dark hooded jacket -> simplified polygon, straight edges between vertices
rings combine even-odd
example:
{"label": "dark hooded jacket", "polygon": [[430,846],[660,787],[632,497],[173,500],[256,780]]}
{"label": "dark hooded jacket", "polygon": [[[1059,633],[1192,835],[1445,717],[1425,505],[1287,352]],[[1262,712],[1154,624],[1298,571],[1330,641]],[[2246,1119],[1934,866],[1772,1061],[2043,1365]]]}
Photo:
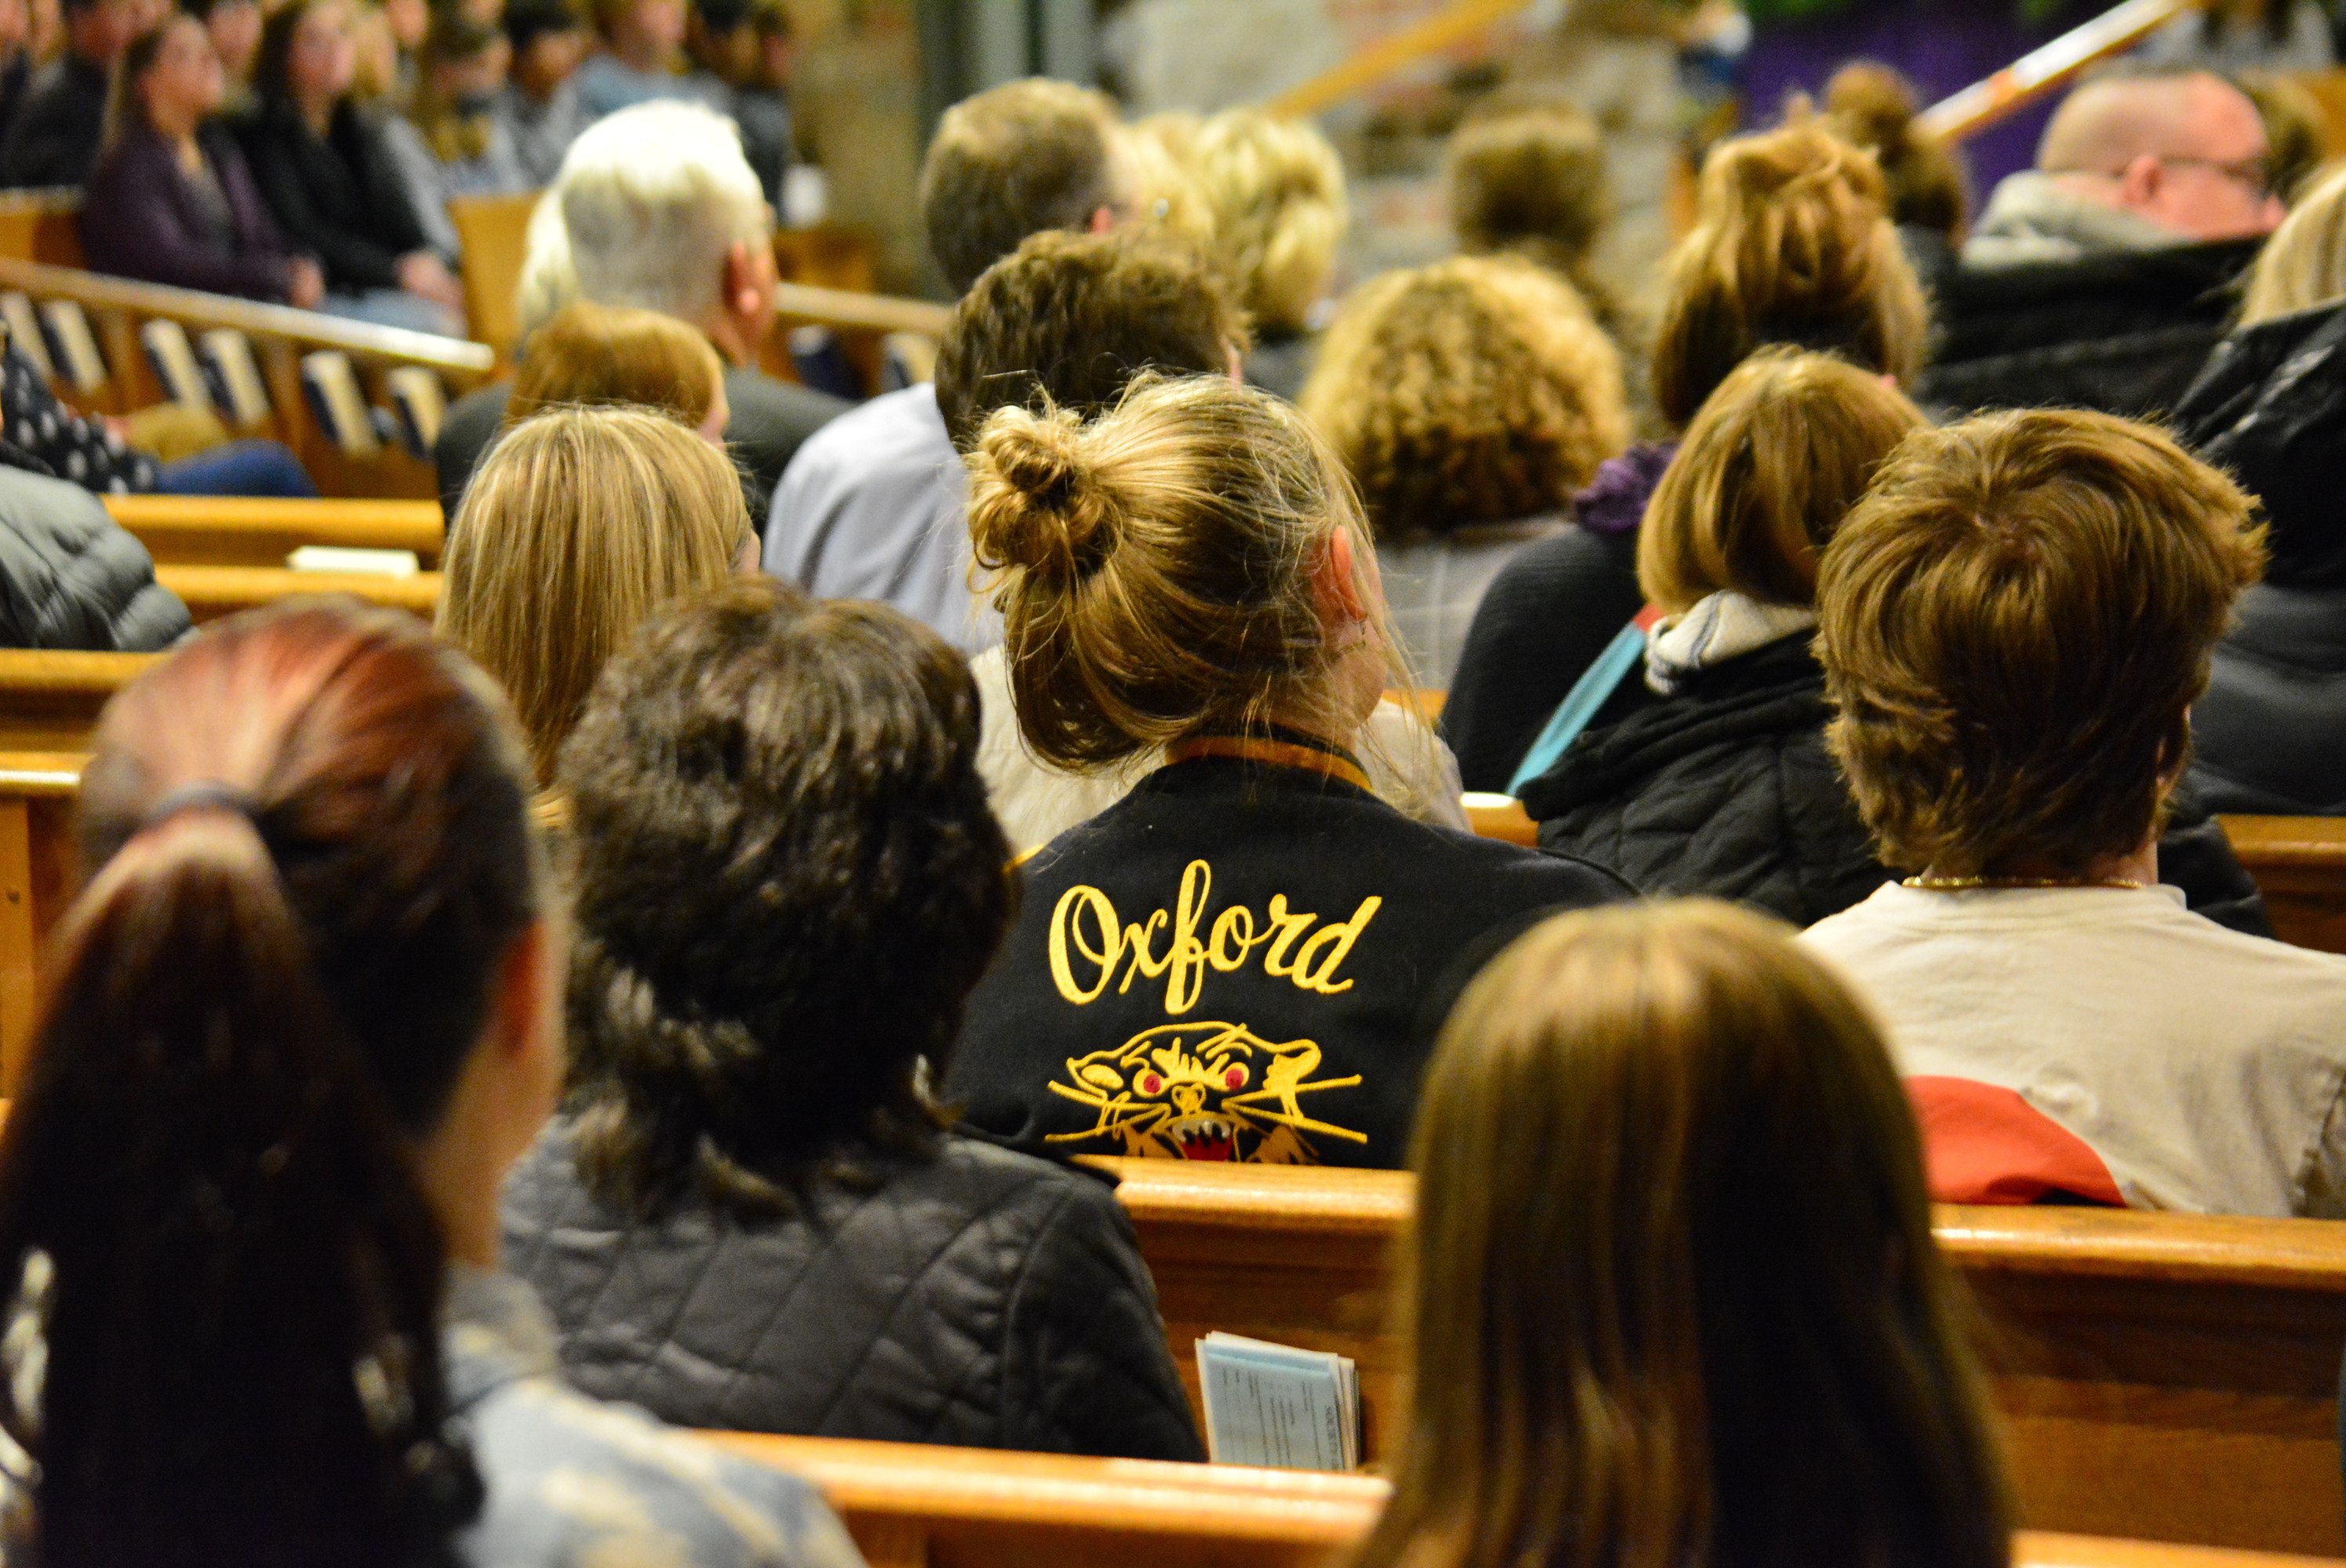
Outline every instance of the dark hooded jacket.
{"label": "dark hooded jacket", "polygon": [[[1714,895],[1740,901],[1804,927],[1859,902],[1896,872],[1882,865],[1823,738],[1829,713],[1823,674],[1804,636],[1794,636],[1695,673],[1678,692],[1606,728],[1585,732],[1550,771],[1527,784],[1521,799],[1539,827],[1540,845],[1608,867],[1651,895]],[[2178,794],[2158,849],[2161,881],[2182,888],[2194,911],[2238,931],[2271,935],[2260,896],[2206,808]]]}
{"label": "dark hooded jacket", "polygon": [[8,465],[5,448],[0,448],[0,646],[16,648],[144,652],[166,648],[189,629],[189,613],[177,597],[156,583],[151,557],[139,541],[113,521],[97,497],[77,485]]}
{"label": "dark hooded jacket", "polygon": [[2234,285],[2260,243],[2250,240],[2175,246],[2005,267],[1956,266],[1933,280],[1938,341],[1914,392],[1918,403],[1958,413],[2006,407],[2083,407],[2130,417],[2158,415],[2175,408],[2216,345],[2236,304]]}
{"label": "dark hooded jacket", "polygon": [[2239,330],[2221,343],[2176,412],[2178,433],[2208,461],[2227,469],[2263,502],[2271,558],[2267,582],[2241,596],[2235,628],[2215,652],[2209,688],[2194,709],[2195,780],[2212,809],[2239,812],[2346,816],[2346,303],[2301,311]]}

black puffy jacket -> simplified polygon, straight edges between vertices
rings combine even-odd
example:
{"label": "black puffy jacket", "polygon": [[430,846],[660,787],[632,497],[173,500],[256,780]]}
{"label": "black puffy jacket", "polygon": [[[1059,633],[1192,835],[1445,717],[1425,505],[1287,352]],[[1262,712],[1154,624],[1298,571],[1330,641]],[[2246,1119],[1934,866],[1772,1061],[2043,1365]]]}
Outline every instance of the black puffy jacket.
{"label": "black puffy jacket", "polygon": [[2257,253],[2259,241],[2224,241],[1994,269],[1958,266],[1935,280],[1933,293],[1939,338],[1914,392],[1919,403],[1960,413],[1981,408],[2073,406],[2143,418],[2172,411],[2209,356],[2234,306],[2233,282]]}
{"label": "black puffy jacket", "polygon": [[507,1268],[536,1289],[556,1322],[568,1380],[597,1398],[632,1401],[676,1425],[1193,1461],[1204,1456],[1134,1235],[1108,1185],[1090,1175],[954,1135],[931,1157],[867,1156],[872,1185],[820,1181],[800,1216],[748,1221],[699,1207],[646,1221],[599,1201],[576,1177],[569,1123],[556,1122],[511,1176],[503,1196]]}
{"label": "black puffy jacket", "polygon": [[2178,433],[2207,460],[2228,469],[2263,503],[2270,558],[2267,582],[2241,596],[2237,625],[2215,653],[2209,689],[2194,708],[2194,781],[2215,810],[2294,814],[2346,814],[2346,310],[2343,305],[2297,312],[2241,329],[2224,340],[2176,412]]}
{"label": "black puffy jacket", "polygon": [[19,648],[141,652],[165,648],[190,629],[189,613],[177,597],[156,583],[151,559],[142,544],[113,521],[96,496],[74,484],[0,465],[0,646]]}
{"label": "black puffy jacket", "polygon": [[[1651,894],[1717,896],[1744,902],[1803,927],[1855,904],[1896,873],[1877,861],[1871,839],[1823,739],[1829,712],[1822,673],[1804,636],[1792,636],[1698,673],[1676,694],[1608,728],[1584,734],[1548,773],[1526,785],[1522,797],[1546,849],[1577,855],[1612,870]],[[2257,935],[2272,934],[2260,895],[2205,807],[2178,794],[2158,849],[2161,881],[2182,888],[2193,910],[2219,923]]]}
{"label": "black puffy jacket", "polygon": [[2293,587],[2262,585],[2249,589],[2239,603],[2238,625],[2215,652],[2209,687],[2194,709],[2194,785],[2210,810],[2290,815],[2346,815],[2346,587]]}

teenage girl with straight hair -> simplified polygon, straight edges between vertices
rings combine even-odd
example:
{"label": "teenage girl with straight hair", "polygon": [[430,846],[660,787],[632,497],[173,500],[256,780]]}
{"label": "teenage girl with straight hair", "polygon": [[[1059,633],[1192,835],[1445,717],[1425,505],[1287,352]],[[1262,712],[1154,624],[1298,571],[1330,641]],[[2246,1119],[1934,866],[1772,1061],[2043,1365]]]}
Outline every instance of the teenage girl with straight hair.
{"label": "teenage girl with straight hair", "polygon": [[1139,383],[1089,425],[1063,412],[997,411],[975,443],[969,514],[975,559],[994,578],[1018,730],[1035,755],[1066,769],[1103,769],[1160,748],[1168,759],[1112,808],[1056,837],[1027,861],[1020,920],[972,1005],[945,1087],[975,1123],[1030,1151],[1399,1165],[1430,1027],[1423,1011],[1487,933],[1543,911],[1619,899],[1627,886],[1594,867],[1413,822],[1371,793],[1356,748],[1386,687],[1409,683],[1393,651],[1368,529],[1335,456],[1291,404],[1217,376]]}
{"label": "teenage girl with straight hair", "polygon": [[[564,945],[529,818],[530,774],[502,700],[479,671],[408,616],[311,600],[225,622],[124,690],[106,709],[78,799],[80,858],[91,879],[54,937],[50,993],[0,1145],[0,1545],[51,1568],[104,1564],[563,1564],[667,1544],[698,1564],[853,1563],[839,1527],[798,1481],[698,1451],[642,1417],[600,1409],[547,1377],[546,1330],[525,1293],[497,1275],[497,1185],[548,1114],[563,1072],[556,996]],[[579,1513],[580,1476],[606,1500]]]}
{"label": "teenage girl with straight hair", "polygon": [[2004,1568],[2009,1558],[2007,1502],[1979,1376],[1964,1341],[1954,1285],[1932,1237],[1919,1143],[1902,1086],[1873,1023],[1843,988],[1770,921],[1699,900],[1579,913],[1551,920],[1511,946],[1466,992],[1432,1060],[1412,1152],[1419,1196],[1403,1299],[1414,1374],[1392,1502],[1353,1568]]}

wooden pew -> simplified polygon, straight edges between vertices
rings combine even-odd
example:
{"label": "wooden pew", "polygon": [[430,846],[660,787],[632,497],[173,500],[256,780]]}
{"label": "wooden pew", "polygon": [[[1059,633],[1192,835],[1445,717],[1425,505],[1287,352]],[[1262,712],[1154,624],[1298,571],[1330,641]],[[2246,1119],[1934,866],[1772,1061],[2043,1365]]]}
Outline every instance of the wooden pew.
{"label": "wooden pew", "polygon": [[[709,1433],[707,1439],[746,1458],[797,1473],[815,1485],[854,1535],[872,1568],[1311,1568],[1336,1562],[1371,1529],[1389,1493],[1388,1482],[1374,1477],[739,1433]],[[2025,1531],[2014,1538],[2014,1568],[2309,1568],[2319,1560]]]}
{"label": "wooden pew", "polygon": [[41,944],[64,906],[71,883],[71,807],[86,758],[77,754],[22,753],[0,756],[0,1097],[13,1094],[30,1041],[38,993],[37,956]]}
{"label": "wooden pew", "polygon": [[[1983,1349],[2005,1419],[2024,1522],[2032,1527],[2346,1556],[2346,1498],[2340,1482],[2336,1398],[2341,1354],[2346,1348],[2346,1222],[2222,1219],[2068,1208],[1944,1208],[1937,1233],[1981,1307]],[[1405,1173],[1096,1159],[1114,1174],[1156,1278],[1175,1358],[1195,1398],[1193,1341],[1213,1329],[1349,1355],[1360,1363],[1370,1456],[1390,1453],[1403,1392],[1399,1348],[1388,1331],[1390,1262],[1411,1210],[1413,1186]]]}
{"label": "wooden pew", "polygon": [[0,649],[0,752],[85,753],[100,709],[115,692],[159,657],[155,655]]}
{"label": "wooden pew", "polygon": [[297,500],[263,498],[140,495],[104,497],[108,513],[146,545],[155,561],[161,565],[283,567],[291,551],[305,545],[413,551],[424,567],[437,566],[444,526],[437,502],[418,500]]}
{"label": "wooden pew", "polygon": [[158,582],[181,598],[199,625],[285,598],[315,594],[347,594],[370,603],[405,610],[429,620],[437,607],[442,578],[437,572],[421,572],[407,577],[292,570],[278,567],[159,565],[156,573]]}
{"label": "wooden pew", "polygon": [[2227,816],[2218,819],[2239,858],[2260,888],[2277,935],[2286,942],[2327,952],[2346,953],[2346,818]]}

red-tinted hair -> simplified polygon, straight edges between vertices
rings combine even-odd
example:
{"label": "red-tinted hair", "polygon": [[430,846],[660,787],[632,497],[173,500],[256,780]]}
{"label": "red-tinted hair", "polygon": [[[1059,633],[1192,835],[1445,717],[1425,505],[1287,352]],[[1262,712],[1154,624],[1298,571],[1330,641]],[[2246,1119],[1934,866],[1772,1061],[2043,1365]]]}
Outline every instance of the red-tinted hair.
{"label": "red-tinted hair", "polygon": [[410,1165],[411,1139],[434,1125],[484,1026],[503,955],[539,909],[525,762],[501,699],[479,672],[412,618],[342,601],[309,601],[225,622],[125,689],[103,715],[80,796],[80,845],[89,881],[55,935],[50,991],[26,1077],[0,1142],[0,1289],[45,1319],[47,1374],[37,1395],[12,1377],[0,1420],[39,1463],[39,1556],[46,1568],[97,1563],[407,1564],[441,1556],[448,1532],[477,1504],[478,1486],[461,1445],[448,1439],[437,1337],[443,1242]]}

